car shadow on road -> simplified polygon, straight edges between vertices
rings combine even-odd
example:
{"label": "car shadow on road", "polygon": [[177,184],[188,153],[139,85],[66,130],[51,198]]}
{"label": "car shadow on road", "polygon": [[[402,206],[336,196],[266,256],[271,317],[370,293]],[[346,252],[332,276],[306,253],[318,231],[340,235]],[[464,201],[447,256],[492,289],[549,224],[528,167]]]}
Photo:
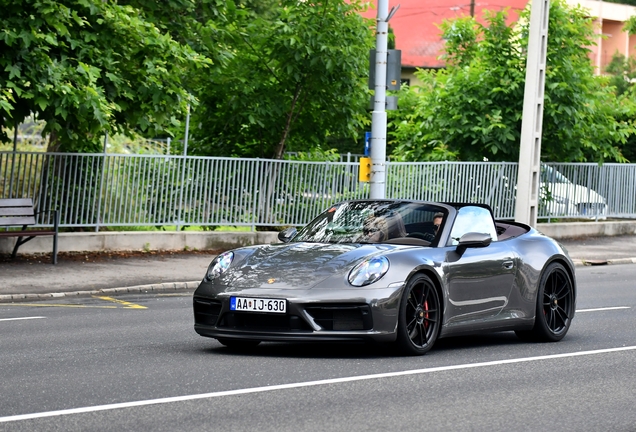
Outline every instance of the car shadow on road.
{"label": "car shadow on road", "polygon": [[[356,343],[279,343],[275,342],[263,343],[255,347],[245,348],[231,348],[225,347],[214,341],[214,346],[205,350],[216,355],[267,357],[302,358],[346,359],[363,358],[368,359],[394,357],[404,357],[392,344]],[[443,352],[451,350],[482,349],[524,344],[513,332],[504,332],[481,335],[466,336],[447,338],[438,340],[428,355],[432,355],[436,352]]]}
{"label": "car shadow on road", "polygon": [[485,334],[451,337],[438,340],[432,350],[442,351],[464,349],[479,349],[504,346],[516,345],[525,343],[516,336],[514,332],[500,332],[496,333],[489,333]]}

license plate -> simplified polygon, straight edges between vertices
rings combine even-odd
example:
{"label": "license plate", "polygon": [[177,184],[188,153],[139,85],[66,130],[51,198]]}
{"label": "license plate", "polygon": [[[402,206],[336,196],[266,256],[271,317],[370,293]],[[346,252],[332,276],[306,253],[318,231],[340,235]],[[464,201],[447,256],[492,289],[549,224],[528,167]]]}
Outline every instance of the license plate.
{"label": "license plate", "polygon": [[276,299],[241,297],[230,297],[230,310],[235,311],[253,312],[272,313],[286,313],[286,300]]}

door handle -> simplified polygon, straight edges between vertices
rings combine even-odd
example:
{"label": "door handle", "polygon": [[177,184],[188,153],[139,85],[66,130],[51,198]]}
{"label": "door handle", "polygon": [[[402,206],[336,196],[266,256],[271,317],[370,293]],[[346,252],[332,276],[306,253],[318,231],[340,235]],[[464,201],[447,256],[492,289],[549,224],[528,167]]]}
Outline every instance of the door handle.
{"label": "door handle", "polygon": [[512,269],[514,266],[514,262],[512,261],[506,261],[501,265],[506,269]]}

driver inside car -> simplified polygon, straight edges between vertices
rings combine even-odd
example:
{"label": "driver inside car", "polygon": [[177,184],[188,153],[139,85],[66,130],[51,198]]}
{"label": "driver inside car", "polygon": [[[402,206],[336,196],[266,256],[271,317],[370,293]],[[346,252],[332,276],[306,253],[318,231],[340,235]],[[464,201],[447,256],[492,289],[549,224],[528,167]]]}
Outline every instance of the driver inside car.
{"label": "driver inside car", "polygon": [[382,217],[368,216],[363,223],[363,229],[362,229],[364,241],[369,242],[380,242],[384,241],[388,239],[388,224],[386,218]]}

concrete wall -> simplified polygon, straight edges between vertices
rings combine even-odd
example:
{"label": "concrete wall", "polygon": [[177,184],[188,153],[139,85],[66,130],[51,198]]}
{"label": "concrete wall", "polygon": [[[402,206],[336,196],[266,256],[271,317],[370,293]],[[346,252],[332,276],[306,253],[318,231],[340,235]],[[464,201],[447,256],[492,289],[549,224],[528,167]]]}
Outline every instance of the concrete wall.
{"label": "concrete wall", "polygon": [[[278,243],[277,232],[163,232],[159,231],[145,232],[104,232],[60,233],[58,251],[65,252],[95,251],[140,250],[178,250],[191,249],[204,250],[229,249],[248,245]],[[546,235],[557,239],[596,236],[636,235],[636,221],[605,221],[603,222],[579,222],[538,224],[537,229]],[[20,247],[19,253],[50,253],[52,249],[52,237],[37,237]],[[6,254],[11,252],[16,238],[0,238],[0,253]]]}
{"label": "concrete wall", "polygon": [[[255,244],[265,244],[278,242],[277,232],[171,232],[151,231],[147,232],[138,231],[134,232],[103,232],[59,233],[58,248],[59,252],[100,251],[133,250],[176,250],[191,249],[204,250],[227,249]],[[35,237],[19,248],[19,253],[50,253],[52,250],[53,236]],[[0,238],[0,253],[10,253],[15,243],[15,238]]]}
{"label": "concrete wall", "polygon": [[636,235],[636,221],[604,221],[602,222],[574,222],[564,223],[538,224],[537,229],[544,234],[556,239],[601,236]]}

